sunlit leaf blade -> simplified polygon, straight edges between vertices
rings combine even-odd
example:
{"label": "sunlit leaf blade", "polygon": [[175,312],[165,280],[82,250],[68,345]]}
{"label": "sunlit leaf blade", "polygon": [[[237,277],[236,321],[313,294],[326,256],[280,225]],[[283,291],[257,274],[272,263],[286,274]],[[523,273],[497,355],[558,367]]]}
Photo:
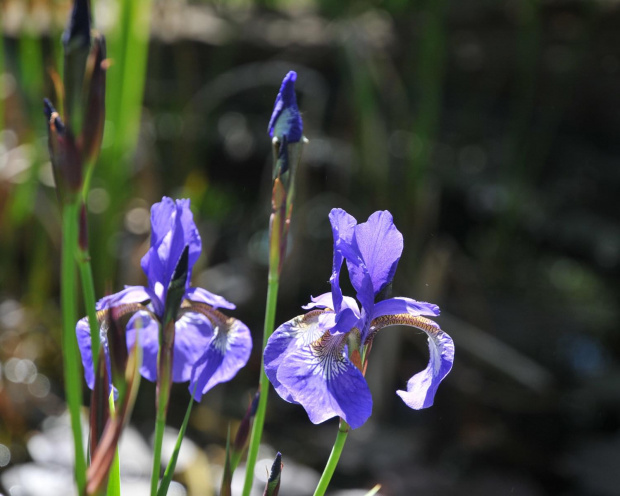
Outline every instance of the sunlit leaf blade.
{"label": "sunlit leaf blade", "polygon": [[224,467],[220,492],[220,496],[231,496],[232,494],[231,488],[233,472],[231,468],[231,451],[230,449],[231,445],[230,441],[231,439],[231,434],[230,425],[229,423],[227,436]]}
{"label": "sunlit leaf blade", "polygon": [[193,404],[193,399],[190,398],[187,410],[176,441],[174,449],[167,466],[160,484],[157,494],[159,496],[164,496],[166,495],[173,476],[184,436],[188,425]]}
{"label": "sunlit leaf blade", "polygon": [[371,490],[367,492],[364,496],[374,496],[378,493],[381,488],[381,486],[380,484],[376,484]]}

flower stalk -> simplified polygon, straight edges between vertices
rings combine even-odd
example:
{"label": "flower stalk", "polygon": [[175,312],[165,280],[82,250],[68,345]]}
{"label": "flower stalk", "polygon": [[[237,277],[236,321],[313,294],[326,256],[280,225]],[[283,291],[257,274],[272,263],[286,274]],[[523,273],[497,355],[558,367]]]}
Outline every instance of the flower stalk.
{"label": "flower stalk", "polygon": [[[303,136],[303,125],[297,105],[294,87],[297,73],[290,71],[284,79],[274,105],[274,109],[269,125],[269,132],[272,137],[273,151],[273,183],[269,235],[269,262],[268,283],[262,349],[263,351],[275,327],[275,319],[279,281],[286,250],[294,196],[294,176],[300,160],[303,146],[307,140]],[[254,469],[264,426],[269,387],[269,381],[264,370],[264,358],[261,352],[261,369],[259,381],[259,400],[249,445],[243,496],[249,496],[254,478]]]}
{"label": "flower stalk", "polygon": [[322,475],[313,496],[323,496],[328,487],[340,458],[350,427],[341,417],[338,432],[336,439]]}

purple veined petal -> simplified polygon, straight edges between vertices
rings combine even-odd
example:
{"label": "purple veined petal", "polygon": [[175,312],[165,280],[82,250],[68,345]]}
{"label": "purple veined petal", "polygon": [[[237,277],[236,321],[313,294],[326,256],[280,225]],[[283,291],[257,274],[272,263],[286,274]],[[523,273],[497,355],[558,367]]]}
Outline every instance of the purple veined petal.
{"label": "purple veined petal", "polygon": [[407,314],[414,316],[422,315],[437,316],[440,314],[440,310],[438,306],[431,303],[419,301],[404,297],[396,297],[381,301],[375,304],[372,317],[374,318],[386,315]]}
{"label": "purple veined petal", "polygon": [[142,347],[142,364],[140,368],[140,374],[146,379],[150,381],[155,382],[157,378],[157,358],[159,347],[159,324],[157,320],[153,319],[149,313],[145,311],[141,311],[135,313],[129,320],[126,327],[126,338],[128,350],[132,349],[136,340],[136,332],[139,336],[139,342]]}
{"label": "purple veined petal", "polygon": [[124,289],[117,293],[103,297],[96,303],[96,310],[102,310],[109,307],[123,304],[138,303],[153,299],[153,293],[148,290],[148,289],[141,286],[126,286]]}
{"label": "purple veined petal", "polygon": [[[403,236],[394,225],[392,215],[387,211],[379,211],[372,214],[365,223],[359,224],[355,227],[355,244],[372,282],[373,296],[379,292],[392,280],[403,249]],[[365,271],[360,271],[354,260],[347,258],[351,281],[354,287],[359,291]]]}
{"label": "purple veined petal", "polygon": [[282,365],[284,357],[293,351],[309,344],[321,338],[325,331],[320,322],[320,317],[327,313],[334,313],[324,310],[313,310],[286,322],[277,328],[269,339],[264,351],[264,363],[266,374],[278,394],[286,401],[291,402],[295,402],[288,388],[281,384],[277,376],[278,368]]}
{"label": "purple veined petal", "polygon": [[210,292],[202,288],[190,287],[185,294],[186,299],[197,302],[205,303],[215,308],[235,309],[236,305],[228,301],[223,297]]}
{"label": "purple veined petal", "polygon": [[430,357],[426,368],[409,379],[406,391],[400,390],[396,392],[410,408],[415,409],[427,408],[432,406],[435,394],[440,383],[451,370],[454,359],[454,343],[448,334],[442,331],[440,327],[436,322],[421,316],[386,315],[372,320],[379,328],[391,325],[406,325],[418,328],[424,331],[428,336],[429,351]]}
{"label": "purple veined petal", "polygon": [[246,325],[236,319],[227,317],[213,309],[210,313],[215,334],[209,345],[194,366],[191,375],[189,390],[196,401],[200,401],[203,395],[216,385],[231,380],[242,367],[246,365],[251,353],[252,341],[250,332]]}
{"label": "purple veined petal", "polygon": [[205,315],[195,312],[183,312],[175,323],[175,334],[173,364],[173,382],[185,382],[190,380],[193,367],[209,346],[214,336],[214,330],[211,322]]}
{"label": "purple veined petal", "polygon": [[354,429],[364,424],[372,412],[372,398],[367,384],[362,374],[345,355],[343,351],[343,336],[333,336],[327,331],[323,337],[310,345],[296,349],[285,355],[277,372],[277,379],[289,392],[294,401],[302,405],[313,423],[317,424],[334,417],[341,417]]}

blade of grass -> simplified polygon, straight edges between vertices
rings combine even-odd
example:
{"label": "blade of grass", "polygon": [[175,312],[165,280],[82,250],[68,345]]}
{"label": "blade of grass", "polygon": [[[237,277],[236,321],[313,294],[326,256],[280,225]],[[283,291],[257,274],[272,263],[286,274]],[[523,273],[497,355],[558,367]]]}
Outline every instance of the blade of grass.
{"label": "blade of grass", "polygon": [[192,397],[190,399],[183,422],[181,426],[173,452],[165,471],[158,490],[157,492],[157,496],[165,496],[167,492],[174,473],[180,450],[183,438],[184,438],[194,401]]}
{"label": "blade of grass", "polygon": [[[114,194],[110,196],[109,212],[102,221],[101,227],[93,236],[93,246],[104,246],[116,231],[121,213],[131,193],[131,187],[118,188],[119,185],[127,185],[132,169],[130,165],[131,153],[136,144],[140,125],[147,61],[149,40],[151,0],[135,0],[120,3],[119,21],[116,29],[107,34],[108,56],[111,60],[111,66],[107,73],[106,98],[106,133],[113,133],[111,145],[101,150],[100,162],[104,165],[98,169],[99,177],[108,189],[114,189]],[[95,275],[110,274],[110,260],[93,253],[93,267]],[[96,277],[95,280],[105,282],[105,277]]]}

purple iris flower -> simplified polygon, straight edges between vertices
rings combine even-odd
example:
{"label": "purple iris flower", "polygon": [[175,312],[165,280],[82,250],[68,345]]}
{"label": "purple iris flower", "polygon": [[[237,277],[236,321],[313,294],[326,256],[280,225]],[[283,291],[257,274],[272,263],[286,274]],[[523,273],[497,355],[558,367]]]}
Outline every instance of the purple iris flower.
{"label": "purple iris flower", "polygon": [[[281,325],[270,338],[264,352],[266,373],[279,395],[287,401],[303,405],[312,423],[320,423],[332,417],[342,417],[353,429],[363,425],[372,412],[372,398],[364,376],[369,352],[376,332],[391,325],[407,325],[423,330],[428,336],[430,359],[426,368],[409,379],[406,390],[398,390],[398,394],[410,408],[419,409],[431,407],[439,384],[451,370],[454,357],[454,345],[452,340],[433,320],[423,317],[440,315],[436,305],[403,297],[396,297],[376,302],[376,297],[392,280],[403,249],[403,237],[394,225],[391,214],[386,211],[375,212],[365,223],[360,224],[342,209],[333,209],[330,214],[334,243],[333,267],[331,278],[331,291],[315,298],[304,307],[308,312]],[[339,283],[340,273],[344,260],[347,266],[350,280],[357,293],[357,300],[343,295]]]}
{"label": "purple iris flower", "polygon": [[[190,381],[189,390],[197,401],[216,384],[230,380],[247,363],[252,347],[250,332],[245,324],[220,312],[217,308],[234,309],[235,305],[221,297],[203,289],[190,286],[191,271],[201,252],[201,239],[193,220],[189,199],[175,201],[165,196],[161,202],[154,204],[151,210],[151,223],[152,227],[150,249],[142,258],[141,265],[147,277],[147,286],[127,286],[121,292],[102,298],[97,304],[102,346],[108,357],[107,338],[107,311],[115,307],[117,316],[127,316],[126,331],[128,349],[133,346],[138,332],[143,350],[143,361],[140,371],[141,375],[151,381],[156,381],[159,343],[159,331],[163,321],[168,290],[178,263],[187,250],[188,268],[184,295],[176,317],[173,358],[173,382]],[[77,323],[76,330],[87,384],[92,389],[94,385],[90,332],[87,317]]]}

